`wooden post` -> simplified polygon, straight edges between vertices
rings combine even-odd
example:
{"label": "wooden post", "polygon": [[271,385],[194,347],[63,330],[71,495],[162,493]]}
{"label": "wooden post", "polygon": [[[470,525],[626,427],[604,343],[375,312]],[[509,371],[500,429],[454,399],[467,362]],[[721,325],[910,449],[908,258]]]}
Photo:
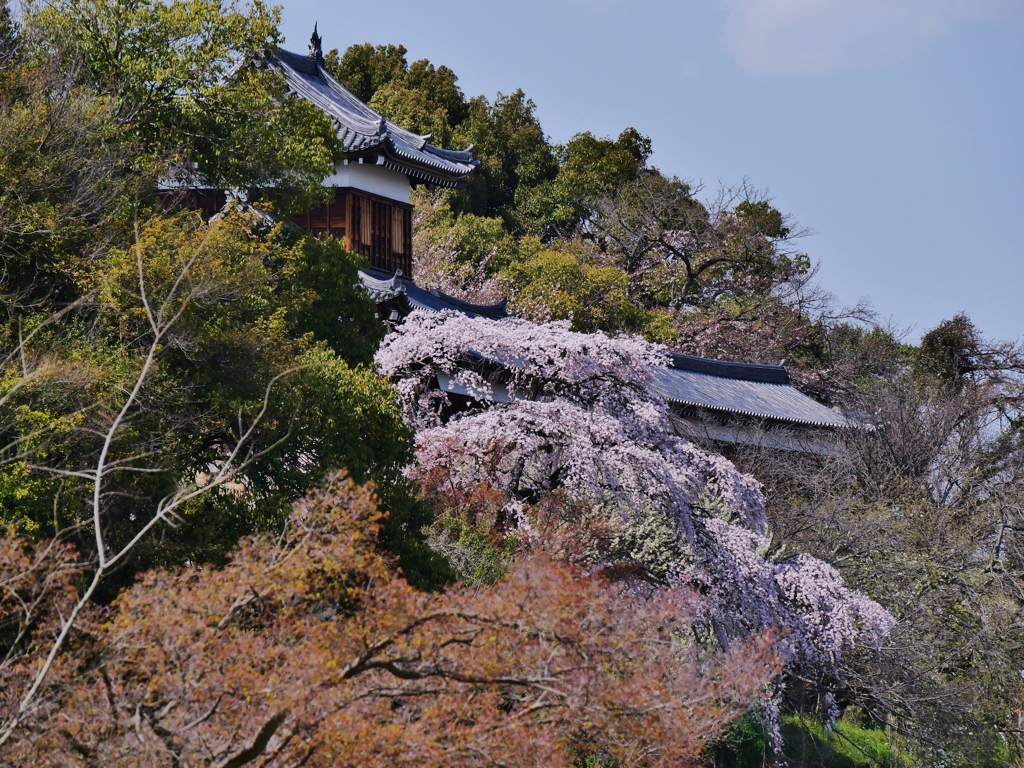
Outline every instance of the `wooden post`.
{"label": "wooden post", "polygon": [[349,192],[344,192],[344,201],[346,220],[346,247],[351,251],[356,251],[356,223],[353,216],[352,194]]}

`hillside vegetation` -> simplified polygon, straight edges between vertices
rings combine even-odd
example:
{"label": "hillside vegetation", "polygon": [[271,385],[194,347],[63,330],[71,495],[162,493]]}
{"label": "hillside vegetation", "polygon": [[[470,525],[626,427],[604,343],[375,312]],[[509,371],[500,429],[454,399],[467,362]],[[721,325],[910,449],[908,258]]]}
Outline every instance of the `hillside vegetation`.
{"label": "hillside vegetation", "polygon": [[[473,146],[480,163],[465,191],[416,189],[415,272],[419,284],[478,302],[508,296],[515,317],[502,322],[418,313],[387,328],[357,281],[363,258],[287,224],[291,214],[327,200],[321,182],[343,155],[330,121],[264,71],[233,66],[280,43],[279,9],[219,0],[53,0],[0,8],[0,587],[0,766],[340,766],[1013,766],[1024,760],[1020,703],[1024,690],[1023,349],[986,338],[964,314],[946,320],[914,342],[861,306],[842,308],[818,283],[802,228],[748,181],[714,191],[653,167],[651,141],[630,127],[610,139],[582,132],[560,145],[546,137],[524,92],[467,98],[450,68],[408,58],[403,46],[362,44],[326,55],[326,67],[361,100],[444,147]],[[730,454],[678,438],[648,376],[666,350],[787,366],[801,390],[849,413],[862,427],[842,430],[832,456],[811,456],[746,446]],[[155,196],[167,173],[198,186],[245,191],[248,199],[208,221]],[[437,374],[452,376],[479,397],[457,408],[433,385]],[[494,402],[486,361],[506,361],[511,403]]]}

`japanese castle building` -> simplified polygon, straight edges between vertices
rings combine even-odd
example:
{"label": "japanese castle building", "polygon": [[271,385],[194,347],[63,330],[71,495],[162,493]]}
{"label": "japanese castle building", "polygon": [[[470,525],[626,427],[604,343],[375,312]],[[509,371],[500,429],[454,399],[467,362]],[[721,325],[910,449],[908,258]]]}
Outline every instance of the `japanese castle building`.
{"label": "japanese castle building", "polygon": [[422,183],[458,189],[466,187],[466,177],[479,163],[472,158],[471,149],[460,151],[442,149],[429,144],[430,136],[419,136],[396,125],[358,99],[326,71],[322,51],[322,39],[314,28],[308,56],[279,49],[268,54],[261,64],[282,74],[290,93],[311,103],[330,117],[344,149],[345,157],[323,184],[334,188],[334,201],[301,214],[295,221],[302,228],[314,233],[327,233],[347,240],[349,248],[366,256],[373,268],[390,273],[412,274],[412,209],[410,195],[412,187]]}
{"label": "japanese castle building", "polygon": [[[459,189],[466,187],[466,178],[480,162],[472,158],[471,150],[452,151],[430,145],[430,136],[421,136],[405,130],[366,105],[330,75],[324,65],[321,39],[315,27],[307,56],[275,48],[256,60],[249,60],[237,65],[262,67],[282,74],[289,94],[310,102],[330,118],[343,148],[344,157],[322,184],[333,189],[333,200],[303,213],[293,219],[298,226],[315,234],[326,234],[345,239],[349,248],[365,256],[377,274],[412,274],[412,207],[409,196],[414,185],[423,184]],[[209,217],[225,206],[228,196],[224,190],[196,189],[184,196],[187,202]],[[183,194],[167,195],[172,202],[180,202]]]}
{"label": "japanese castle building", "polygon": [[[430,138],[407,131],[364,104],[325,70],[321,39],[315,27],[307,56],[277,49],[253,64],[282,73],[290,94],[310,102],[330,117],[344,149],[344,159],[322,183],[334,189],[333,201],[300,214],[293,220],[302,230],[346,239],[349,248],[366,256],[370,266],[359,273],[364,287],[378,305],[379,316],[394,323],[415,310],[450,311],[497,320],[506,316],[505,302],[491,306],[475,305],[416,285],[413,278],[411,189],[418,183],[460,189],[479,162],[472,157],[472,147],[457,151],[431,146]],[[757,444],[787,450],[827,454],[835,430],[850,426],[846,418],[793,388],[785,367],[726,362],[674,354],[668,367],[651,368],[652,385],[671,407],[675,425],[681,434],[728,444]],[[225,194],[206,191],[194,201],[211,215],[225,204]],[[439,382],[439,387],[458,398],[468,395],[451,382]]]}

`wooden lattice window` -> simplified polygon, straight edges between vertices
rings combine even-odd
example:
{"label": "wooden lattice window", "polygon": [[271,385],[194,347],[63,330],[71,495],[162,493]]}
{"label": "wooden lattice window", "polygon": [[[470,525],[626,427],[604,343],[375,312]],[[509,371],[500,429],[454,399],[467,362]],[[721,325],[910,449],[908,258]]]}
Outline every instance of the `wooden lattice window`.
{"label": "wooden lattice window", "polygon": [[360,210],[361,215],[360,234],[359,240],[360,244],[372,247],[373,226],[372,207],[372,202],[365,198],[360,200],[361,205]]}
{"label": "wooden lattice window", "polygon": [[406,250],[405,243],[405,211],[396,207],[392,209],[392,222],[391,226],[392,238],[392,246],[394,254],[404,255]]}
{"label": "wooden lattice window", "polygon": [[335,237],[342,238],[346,236],[346,195],[339,190],[335,190],[334,201],[330,203],[315,207],[295,217],[294,221],[302,228],[315,234],[329,234]]}
{"label": "wooden lattice window", "polygon": [[410,275],[412,264],[411,229],[412,209],[409,205],[348,188],[336,189],[335,203],[312,209],[295,218],[295,222],[303,228],[316,234],[329,233],[337,237],[348,236],[347,247],[366,256],[373,267],[391,272],[401,269],[403,274]]}

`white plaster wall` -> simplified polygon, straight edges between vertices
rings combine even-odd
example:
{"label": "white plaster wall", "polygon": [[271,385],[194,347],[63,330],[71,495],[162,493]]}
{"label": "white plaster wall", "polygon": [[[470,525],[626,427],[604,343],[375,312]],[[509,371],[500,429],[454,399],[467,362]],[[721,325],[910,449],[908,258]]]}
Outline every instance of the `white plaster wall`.
{"label": "white plaster wall", "polygon": [[411,189],[408,177],[404,174],[376,165],[359,163],[351,160],[347,165],[343,163],[337,166],[334,173],[323,181],[324,186],[337,187],[351,187],[404,203],[409,203]]}

